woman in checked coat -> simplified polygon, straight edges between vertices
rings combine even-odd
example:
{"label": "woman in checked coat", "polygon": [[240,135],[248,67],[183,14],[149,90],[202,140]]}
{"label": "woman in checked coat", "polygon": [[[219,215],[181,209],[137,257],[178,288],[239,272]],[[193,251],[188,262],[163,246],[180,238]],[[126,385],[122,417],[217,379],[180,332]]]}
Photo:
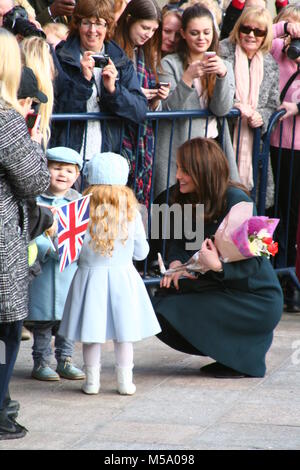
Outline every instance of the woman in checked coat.
{"label": "woman in checked coat", "polygon": [[28,264],[27,257],[28,235],[28,221],[26,200],[39,194],[49,186],[49,175],[45,158],[40,145],[42,135],[35,128],[31,139],[22,113],[22,109],[17,100],[17,94],[21,73],[21,62],[19,48],[16,40],[13,35],[0,27],[0,55],[2,59],[0,63],[0,341],[6,357],[0,357],[0,440],[21,437],[25,436],[25,429],[7,416],[4,402],[20,343],[22,322],[28,313]]}

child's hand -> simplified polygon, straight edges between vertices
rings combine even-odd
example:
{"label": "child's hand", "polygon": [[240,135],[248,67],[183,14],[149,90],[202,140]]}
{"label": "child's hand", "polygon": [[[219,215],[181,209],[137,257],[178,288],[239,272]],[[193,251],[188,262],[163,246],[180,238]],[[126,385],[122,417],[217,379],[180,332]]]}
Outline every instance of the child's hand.
{"label": "child's hand", "polygon": [[47,229],[45,233],[52,238],[54,238],[57,233],[58,229],[58,224],[56,219],[55,219],[52,225],[49,229]]}

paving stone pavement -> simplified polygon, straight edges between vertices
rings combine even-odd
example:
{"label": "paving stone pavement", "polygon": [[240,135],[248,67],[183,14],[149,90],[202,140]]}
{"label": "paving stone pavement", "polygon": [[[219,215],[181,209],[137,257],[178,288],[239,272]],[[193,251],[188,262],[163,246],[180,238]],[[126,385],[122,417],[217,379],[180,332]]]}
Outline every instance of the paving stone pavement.
{"label": "paving stone pavement", "polygon": [[[172,350],[154,337],[135,344],[135,364],[134,375],[137,391],[134,396],[120,396],[116,391],[113,367],[114,359],[113,346],[110,341],[103,347],[102,358],[101,393],[96,396],[86,396],[81,391],[82,381],[70,381],[62,379],[58,382],[48,383],[35,380],[30,377],[32,366],[31,351],[32,341],[22,342],[10,388],[12,397],[20,401],[21,405],[18,421],[30,430],[24,439],[0,442],[0,449],[91,449],[114,450],[183,450],[228,449],[300,449],[300,314],[289,315],[285,313],[275,332],[273,344],[267,356],[267,373],[264,378],[216,379],[203,376],[199,371],[200,367],[211,362],[211,358],[191,356]],[[82,364],[80,345],[76,345],[74,361],[78,366]]]}

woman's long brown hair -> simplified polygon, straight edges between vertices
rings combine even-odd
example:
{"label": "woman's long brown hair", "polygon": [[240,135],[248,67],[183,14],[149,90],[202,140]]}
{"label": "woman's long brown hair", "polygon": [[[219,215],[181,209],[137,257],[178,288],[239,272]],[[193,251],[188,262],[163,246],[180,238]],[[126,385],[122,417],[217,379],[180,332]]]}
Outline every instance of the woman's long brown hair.
{"label": "woman's long brown hair", "polygon": [[126,7],[119,19],[116,26],[114,37],[115,40],[125,52],[130,59],[133,59],[134,55],[134,45],[130,42],[129,32],[132,25],[139,20],[156,20],[159,26],[152,37],[142,47],[144,53],[146,66],[150,68],[156,76],[156,68],[160,65],[161,53],[162,25],[162,18],[161,11],[155,0],[131,0]]}
{"label": "woman's long brown hair", "polygon": [[227,203],[226,196],[227,189],[231,186],[238,187],[248,194],[248,190],[242,185],[230,180],[230,173],[227,158],[218,143],[212,139],[199,137],[187,141],[180,146],[177,152],[177,160],[182,170],[187,174],[191,176],[196,188],[195,193],[184,194],[180,193],[178,184],[171,201],[183,204],[204,204],[204,218],[205,222],[210,222],[217,218],[224,212]]}
{"label": "woman's long brown hair", "polygon": [[[208,9],[201,5],[197,4],[192,6],[185,9],[182,16],[182,28],[185,32],[187,28],[190,21],[196,18],[201,18],[206,17],[211,21],[213,32],[213,39],[208,51],[215,51],[218,55],[219,44],[218,33],[215,27],[213,17],[211,13]],[[209,101],[213,94],[215,84],[216,80],[216,74],[205,74],[201,79],[202,90],[207,90],[208,96]],[[185,40],[182,36],[178,45],[178,53],[183,63],[184,71],[188,66],[188,62],[189,50]]]}

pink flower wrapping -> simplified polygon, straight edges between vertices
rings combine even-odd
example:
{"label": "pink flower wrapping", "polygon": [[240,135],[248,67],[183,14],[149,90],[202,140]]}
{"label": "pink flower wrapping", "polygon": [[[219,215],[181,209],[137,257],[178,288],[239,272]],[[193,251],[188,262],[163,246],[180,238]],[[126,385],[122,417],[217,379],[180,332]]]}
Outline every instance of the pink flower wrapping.
{"label": "pink flower wrapping", "polygon": [[265,230],[271,238],[280,219],[270,219],[264,216],[253,216],[253,202],[242,202],[234,205],[224,219],[216,232],[214,242],[220,254],[221,259],[225,262],[233,262],[249,258],[255,256],[250,248],[249,236],[256,234],[261,230]]}
{"label": "pink flower wrapping", "polygon": [[262,230],[266,230],[270,238],[272,238],[275,229],[280,219],[270,219],[264,216],[253,216],[248,220],[246,221],[237,229],[231,235],[233,243],[237,246],[242,255],[246,257],[252,257],[253,254],[249,246],[249,235],[253,235],[257,234]]}

